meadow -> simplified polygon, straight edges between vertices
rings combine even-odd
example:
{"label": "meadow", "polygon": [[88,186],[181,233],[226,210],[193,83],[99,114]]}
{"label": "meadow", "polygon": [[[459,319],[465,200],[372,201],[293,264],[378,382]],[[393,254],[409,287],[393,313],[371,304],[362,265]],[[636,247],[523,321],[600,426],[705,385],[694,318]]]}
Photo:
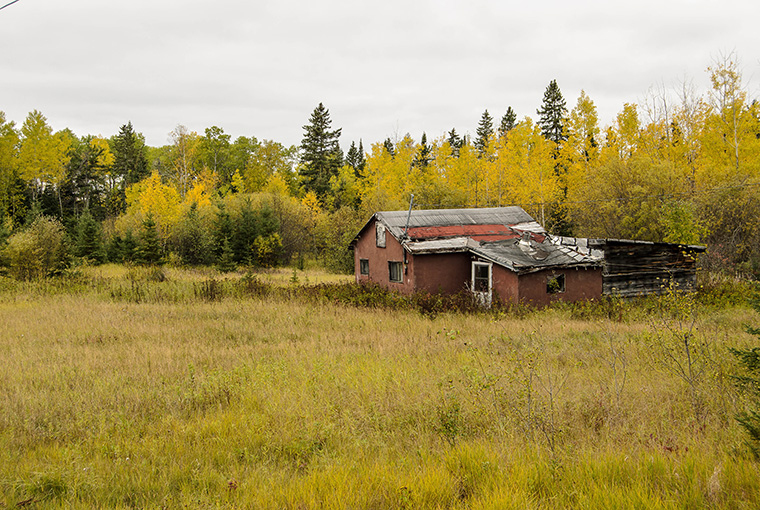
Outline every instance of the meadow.
{"label": "meadow", "polygon": [[745,325],[760,325],[760,316],[742,300],[716,293],[693,296],[674,294],[645,301],[467,313],[408,306],[388,298],[380,305],[350,298],[361,294],[342,277],[318,272],[273,271],[254,275],[221,275],[211,270],[150,269],[107,265],[79,270],[65,278],[23,283],[0,277],[0,507],[55,508],[458,508],[757,508],[760,504],[760,463],[751,455],[734,415],[750,403],[736,391],[730,377],[737,367],[727,348],[754,345]]}

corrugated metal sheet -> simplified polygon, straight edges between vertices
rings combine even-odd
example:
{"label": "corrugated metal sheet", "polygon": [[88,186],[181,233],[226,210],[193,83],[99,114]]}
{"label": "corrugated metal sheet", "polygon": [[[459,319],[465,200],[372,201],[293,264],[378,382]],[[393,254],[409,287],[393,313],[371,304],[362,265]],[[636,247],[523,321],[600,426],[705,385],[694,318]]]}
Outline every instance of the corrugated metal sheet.
{"label": "corrugated metal sheet", "polygon": [[474,246],[478,244],[467,237],[456,237],[452,238],[440,239],[405,243],[405,248],[411,253],[417,255],[422,254],[445,253],[450,253],[465,252],[469,250],[470,246]]}
{"label": "corrugated metal sheet", "polygon": [[503,266],[513,271],[520,273],[536,271],[550,267],[591,267],[600,265],[602,261],[600,254],[584,253],[580,251],[575,247],[553,243],[548,237],[541,243],[534,238],[529,242],[515,240],[481,243],[477,246],[470,248],[473,253],[481,257]]}
{"label": "corrugated metal sheet", "polygon": [[481,241],[491,241],[513,239],[519,237],[520,233],[505,225],[496,224],[494,225],[462,225],[440,226],[410,227],[407,232],[407,235],[410,240],[415,240],[434,239],[456,237],[469,237]]}
{"label": "corrugated metal sheet", "polygon": [[[394,237],[401,240],[409,217],[409,230],[426,227],[502,226],[521,225],[539,229],[534,231],[543,233],[544,229],[527,213],[522,208],[515,206],[509,207],[473,209],[414,210],[413,210],[410,217],[408,211],[386,211],[376,213],[375,217],[386,225]],[[453,232],[452,235],[462,235]]]}

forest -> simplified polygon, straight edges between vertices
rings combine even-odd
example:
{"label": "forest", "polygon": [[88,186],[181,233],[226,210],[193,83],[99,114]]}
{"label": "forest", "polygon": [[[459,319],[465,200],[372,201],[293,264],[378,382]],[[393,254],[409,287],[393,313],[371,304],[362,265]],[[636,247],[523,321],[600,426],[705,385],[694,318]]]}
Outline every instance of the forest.
{"label": "forest", "polygon": [[341,129],[333,127],[328,108],[320,103],[305,122],[301,145],[289,147],[275,141],[242,136],[234,140],[221,127],[211,126],[200,135],[179,124],[169,135],[169,145],[150,148],[132,122],[125,122],[114,136],[77,135],[68,129],[54,131],[41,111],[32,110],[19,126],[0,112],[0,270],[21,280],[58,273],[77,261],[212,265],[225,272],[240,266],[261,267],[315,262],[339,273],[353,270],[349,242],[374,211],[406,209],[413,194],[415,208],[522,206],[553,234],[703,244],[709,248],[701,263],[708,269],[757,278],[760,274],[760,103],[749,95],[734,54],[708,66],[711,89],[701,96],[687,82],[676,91],[652,89],[640,104],[626,103],[608,126],[601,126],[594,100],[582,91],[574,106],[568,106],[556,81],[548,83],[534,119],[507,108],[502,116],[483,112],[473,135],[453,129],[429,139],[427,133],[374,142],[352,141],[347,152],[340,148]]}

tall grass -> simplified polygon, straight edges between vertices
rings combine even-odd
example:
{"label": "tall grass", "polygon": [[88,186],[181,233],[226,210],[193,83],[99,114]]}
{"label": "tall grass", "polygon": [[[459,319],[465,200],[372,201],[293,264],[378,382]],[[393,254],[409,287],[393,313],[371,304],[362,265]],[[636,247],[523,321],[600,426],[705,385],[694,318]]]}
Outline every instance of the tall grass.
{"label": "tall grass", "polygon": [[724,348],[752,342],[742,325],[759,320],[748,307],[696,307],[695,332],[711,341],[710,371],[699,381],[703,414],[695,416],[690,385],[667,368],[652,347],[663,326],[652,306],[623,303],[618,310],[565,307],[510,313],[422,313],[409,302],[390,302],[378,308],[342,297],[344,290],[288,281],[266,281],[266,275],[228,277],[170,270],[162,278],[136,270],[110,268],[57,282],[0,285],[0,506],[144,508],[208,507],[243,508],[754,508],[760,503],[760,470],[747,451],[733,416],[740,403],[726,379],[733,366]]}

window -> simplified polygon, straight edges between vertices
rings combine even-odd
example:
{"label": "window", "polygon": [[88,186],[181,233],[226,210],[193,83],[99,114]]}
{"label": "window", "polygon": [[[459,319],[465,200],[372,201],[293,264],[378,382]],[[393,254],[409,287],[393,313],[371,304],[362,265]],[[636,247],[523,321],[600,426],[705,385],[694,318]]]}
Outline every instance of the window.
{"label": "window", "polygon": [[548,294],[561,293],[565,292],[565,274],[555,274],[547,277],[547,286],[546,291]]}
{"label": "window", "polygon": [[490,265],[486,264],[475,263],[473,267],[473,290],[477,292],[489,292],[490,288]]}
{"label": "window", "polygon": [[377,221],[376,226],[376,246],[379,247],[384,248],[386,247],[385,226]]}
{"label": "window", "polygon": [[369,275],[369,263],[368,259],[360,259],[359,264],[360,262],[360,274],[363,275]]}
{"label": "window", "polygon": [[395,261],[389,261],[389,280],[392,282],[396,282],[400,283],[403,282],[403,267],[401,262]]}

